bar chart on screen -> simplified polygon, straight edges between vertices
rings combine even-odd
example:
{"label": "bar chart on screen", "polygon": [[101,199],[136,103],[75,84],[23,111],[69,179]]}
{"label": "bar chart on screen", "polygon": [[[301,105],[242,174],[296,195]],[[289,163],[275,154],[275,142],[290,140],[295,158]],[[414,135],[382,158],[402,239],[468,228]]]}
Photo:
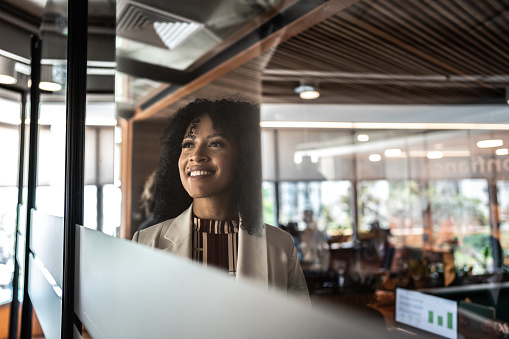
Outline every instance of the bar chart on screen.
{"label": "bar chart on screen", "polygon": [[396,291],[396,309],[395,318],[396,322],[403,324],[445,337],[450,338],[457,338],[457,303],[454,301],[414,291],[398,288]]}

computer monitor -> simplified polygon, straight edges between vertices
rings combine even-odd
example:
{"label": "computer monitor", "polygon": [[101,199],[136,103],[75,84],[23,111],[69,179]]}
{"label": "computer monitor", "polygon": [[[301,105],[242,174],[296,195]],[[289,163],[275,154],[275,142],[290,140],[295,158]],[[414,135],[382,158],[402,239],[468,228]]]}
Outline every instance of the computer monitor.
{"label": "computer monitor", "polygon": [[401,288],[397,288],[395,302],[395,321],[396,327],[401,326],[403,330],[412,332],[418,334],[428,333],[441,337],[456,339],[458,334],[457,321],[457,315],[458,309],[457,302],[443,298],[430,295],[416,291],[412,291]]}

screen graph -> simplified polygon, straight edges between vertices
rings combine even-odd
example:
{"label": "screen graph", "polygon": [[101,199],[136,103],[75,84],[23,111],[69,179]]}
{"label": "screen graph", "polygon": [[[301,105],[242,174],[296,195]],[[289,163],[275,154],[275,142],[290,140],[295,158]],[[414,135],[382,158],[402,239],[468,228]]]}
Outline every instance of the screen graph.
{"label": "screen graph", "polygon": [[457,303],[447,299],[429,295],[419,292],[397,288],[396,293],[396,321],[423,330],[448,338],[457,338]]}

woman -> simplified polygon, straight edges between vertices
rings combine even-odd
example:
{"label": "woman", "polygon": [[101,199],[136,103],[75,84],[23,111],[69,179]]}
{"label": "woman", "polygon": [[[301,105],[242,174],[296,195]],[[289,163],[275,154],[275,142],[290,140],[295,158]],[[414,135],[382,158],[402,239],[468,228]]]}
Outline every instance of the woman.
{"label": "woman", "polygon": [[213,102],[199,98],[181,109],[171,118],[162,138],[163,151],[156,177],[155,202],[154,216],[165,221],[138,232],[132,237],[134,241],[188,258],[207,266],[213,266],[227,271],[239,280],[247,278],[257,281],[266,286],[273,287],[308,298],[306,283],[299,263],[293,241],[289,234],[277,228],[262,224],[261,212],[260,137],[257,105],[224,99]]}

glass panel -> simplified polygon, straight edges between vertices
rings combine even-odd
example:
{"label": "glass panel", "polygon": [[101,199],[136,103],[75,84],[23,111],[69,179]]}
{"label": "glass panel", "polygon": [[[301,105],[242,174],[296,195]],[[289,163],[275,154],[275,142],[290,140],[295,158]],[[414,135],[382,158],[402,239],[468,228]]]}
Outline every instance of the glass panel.
{"label": "glass panel", "polygon": [[[128,7],[124,2],[119,10],[118,59],[121,72],[117,78],[118,99],[132,123],[125,131],[133,143],[132,156],[127,162],[132,175],[126,202],[126,220],[134,225],[142,219],[136,205],[145,179],[156,168],[160,156],[159,139],[169,117],[195,98],[242,97],[260,104],[264,220],[281,226],[293,235],[313,302],[325,301],[338,305],[372,306],[384,314],[389,328],[394,322],[395,286],[411,289],[434,288],[426,292],[495,309],[496,320],[502,329],[509,321],[509,313],[502,305],[506,304],[507,265],[496,266],[499,249],[508,263],[509,238],[507,181],[509,176],[507,100],[508,48],[504,38],[509,28],[506,18],[507,6],[503,1],[476,2],[358,1],[343,5],[273,2],[274,7],[248,10],[252,27],[239,18],[238,34],[220,36],[225,39],[212,49],[210,39],[190,60],[184,47],[203,37],[200,33],[172,49],[158,38],[156,24],[150,22],[144,29],[152,33],[135,39],[136,27],[127,25]],[[210,2],[204,9],[192,1],[177,10],[170,4],[154,11],[161,16],[170,14],[202,24],[205,31],[213,33],[226,1]],[[434,313],[434,325],[440,315],[440,326],[453,327],[447,314]],[[463,323],[457,334],[467,337],[473,327],[481,329],[481,323],[467,326]],[[143,16],[155,9],[151,0],[142,1],[148,12],[135,12]],[[496,301],[470,292],[478,288],[495,297]],[[494,281],[495,290],[489,285],[469,286]]]}
{"label": "glass panel", "polygon": [[16,222],[16,205],[18,192],[17,187],[0,187],[0,305],[11,300],[11,291],[9,287],[13,278],[14,262],[14,238]]}
{"label": "glass panel", "polygon": [[[340,316],[328,310],[314,309],[304,302],[277,292],[269,293],[248,282],[236,281],[212,268],[205,270],[177,256],[160,251],[155,251],[145,246],[113,238],[85,228],[78,228],[80,238],[79,257],[88,259],[82,261],[78,275],[81,297],[75,311],[93,338],[163,338],[168,336],[168,314],[172,314],[173,322],[171,332],[174,337],[201,337],[218,338],[227,337],[231,330],[243,332],[252,326],[252,320],[243,313],[247,309],[258,315],[258,319],[264,324],[256,329],[256,336],[269,337],[281,328],[285,327],[285,337],[313,337],[317,333],[326,337],[334,337],[339,331],[349,337],[367,337],[369,329],[360,325],[360,318],[350,312]],[[209,316],[201,321],[201,326],[189,326],[197,307],[203,309]],[[211,289],[221,302],[221,312],[216,312],[218,305],[205,306],[203,300],[210,298]],[[152,286],[143,293],[131,293],[146,284],[147,279]],[[225,327],[223,321],[227,317],[233,324]],[[278,320],[276,326],[270,323],[275,316]],[[154,270],[154,267],[164,267],[164,270]],[[206,280],[208,289],[202,288]]]}

